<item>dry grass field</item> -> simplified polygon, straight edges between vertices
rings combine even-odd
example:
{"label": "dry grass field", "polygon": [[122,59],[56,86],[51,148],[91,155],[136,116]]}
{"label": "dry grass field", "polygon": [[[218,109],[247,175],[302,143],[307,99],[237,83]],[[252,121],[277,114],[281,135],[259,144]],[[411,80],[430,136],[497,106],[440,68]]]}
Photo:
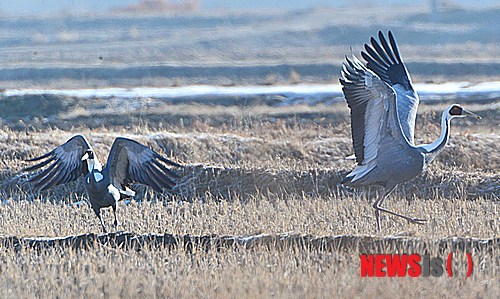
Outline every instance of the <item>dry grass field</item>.
{"label": "dry grass field", "polygon": [[[427,219],[427,225],[417,226],[383,214],[382,233],[377,232],[371,203],[378,190],[348,190],[339,185],[340,180],[353,166],[354,162],[345,158],[352,153],[349,129],[349,117],[346,104],[282,107],[256,106],[167,105],[156,107],[141,106],[132,113],[115,112],[101,108],[99,99],[82,99],[75,107],[60,113],[54,109],[52,118],[25,118],[21,121],[5,121],[0,131],[0,178],[2,182],[0,213],[0,234],[21,237],[55,237],[100,232],[99,222],[88,205],[84,203],[85,193],[81,181],[40,193],[21,182],[16,176],[26,164],[23,160],[45,153],[77,133],[86,134],[103,163],[115,136],[129,136],[186,165],[180,183],[171,194],[157,194],[141,186],[134,202],[118,204],[119,230],[137,234],[214,235],[296,234],[318,236],[350,235],[383,238],[394,236],[416,238],[418,245],[388,245],[380,253],[426,253],[445,258],[451,249],[439,248],[436,242],[448,237],[494,239],[486,248],[471,250],[475,267],[472,277],[466,280],[463,269],[456,277],[424,278],[359,278],[359,248],[328,249],[294,245],[280,246],[272,243],[246,248],[239,246],[193,250],[181,246],[170,248],[153,245],[137,249],[100,244],[84,249],[52,246],[45,249],[36,249],[25,246],[15,250],[6,244],[0,245],[0,298],[31,297],[231,298],[288,297],[307,298],[357,297],[495,297],[500,291],[499,245],[500,147],[498,101],[467,105],[484,118],[454,120],[449,145],[424,175],[399,187],[385,202],[389,209]],[[440,112],[446,105],[421,104],[417,121],[417,143],[429,142],[438,137]],[[463,267],[463,251],[458,250],[454,264],[456,269]],[[104,218],[107,226],[112,227],[112,213],[105,209]]]}

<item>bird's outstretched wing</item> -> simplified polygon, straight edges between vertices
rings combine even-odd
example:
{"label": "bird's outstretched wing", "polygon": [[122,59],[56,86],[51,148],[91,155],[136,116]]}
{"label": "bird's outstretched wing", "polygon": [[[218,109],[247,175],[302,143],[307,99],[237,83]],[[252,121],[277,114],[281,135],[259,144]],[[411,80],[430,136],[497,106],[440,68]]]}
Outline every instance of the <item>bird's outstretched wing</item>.
{"label": "bird's outstretched wing", "polygon": [[375,75],[365,67],[353,56],[352,60],[346,57],[343,67],[340,80],[347,103],[351,110],[351,125],[353,144],[358,165],[364,165],[375,159],[381,132],[381,125],[388,109],[384,105],[385,98],[394,97],[394,93]]}
{"label": "bird's outstretched wing", "polygon": [[166,166],[182,167],[182,166],[162,156],[148,147],[130,139],[120,137],[115,139],[110,152],[106,166],[109,170],[112,184],[118,189],[123,191],[130,184],[135,182],[147,185],[160,192],[163,189],[170,189],[176,185],[176,181],[178,177],[174,170]]}
{"label": "bird's outstretched wing", "polygon": [[367,67],[375,73],[378,77],[391,86],[398,84],[402,85],[407,90],[413,90],[408,72],[401,58],[397,44],[391,31],[388,32],[389,42],[390,40],[390,46],[382,32],[379,30],[378,37],[379,35],[380,44],[372,36],[370,40],[371,46],[367,44],[364,45],[366,52],[361,53],[362,57],[367,61]]}
{"label": "bird's outstretched wing", "polygon": [[372,170],[376,165],[376,161],[381,140],[389,136],[398,143],[402,143],[406,142],[405,138],[402,133],[399,123],[396,119],[395,97],[396,97],[394,90],[385,83],[375,74],[364,66],[354,55],[351,60],[346,57],[341,74],[340,82],[343,86],[343,90],[347,103],[351,110],[351,124],[353,144],[358,165],[352,173],[348,175],[353,181],[363,176]]}
{"label": "bird's outstretched wing", "polygon": [[82,175],[86,175],[88,171],[87,161],[82,161],[82,158],[87,151],[92,149],[85,137],[81,135],[76,135],[64,143],[53,150],[41,156],[27,160],[28,162],[41,161],[37,164],[22,170],[26,172],[31,172],[42,169],[42,171],[33,174],[29,179],[30,182],[34,183],[35,187],[43,190],[78,179]]}
{"label": "bird's outstretched wing", "polygon": [[361,55],[367,62],[366,66],[371,70],[386,83],[393,88],[396,94],[397,102],[398,114],[403,131],[409,142],[413,144],[415,123],[419,100],[418,96],[413,88],[409,74],[405,65],[400,55],[398,47],[391,31],[388,32],[388,41],[380,30],[378,34],[380,43],[374,37],[370,38],[371,46],[367,44],[364,45],[366,52],[362,52]]}

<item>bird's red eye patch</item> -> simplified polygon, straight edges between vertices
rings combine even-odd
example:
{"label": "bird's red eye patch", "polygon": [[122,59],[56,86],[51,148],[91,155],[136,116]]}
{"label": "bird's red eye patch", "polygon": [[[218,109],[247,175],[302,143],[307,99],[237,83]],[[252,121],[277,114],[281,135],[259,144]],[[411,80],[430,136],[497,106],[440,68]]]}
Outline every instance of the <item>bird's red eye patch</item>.
{"label": "bird's red eye patch", "polygon": [[451,110],[450,108],[450,114],[453,115],[462,115],[463,109],[461,107],[457,106],[453,106]]}

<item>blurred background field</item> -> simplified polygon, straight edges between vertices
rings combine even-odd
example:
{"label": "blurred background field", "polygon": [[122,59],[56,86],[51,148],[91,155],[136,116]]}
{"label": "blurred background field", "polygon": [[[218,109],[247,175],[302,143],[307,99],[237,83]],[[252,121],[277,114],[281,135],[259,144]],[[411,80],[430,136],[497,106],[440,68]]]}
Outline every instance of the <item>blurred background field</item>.
{"label": "blurred background field", "polygon": [[0,73],[0,88],[48,87],[61,88],[123,86],[174,86],[192,84],[239,85],[259,84],[322,83],[336,82],[343,57],[351,52],[358,53],[371,36],[379,30],[394,32],[413,79],[417,82],[469,81],[474,82],[499,80],[499,37],[500,9],[496,1],[436,1],[437,5],[433,14],[431,1],[367,1],[353,3],[349,1],[314,1],[310,2],[288,1],[259,2],[233,1],[150,1],[88,1],[78,4],[74,1],[42,1],[24,1],[17,4],[10,2],[1,6],[0,36],[2,61]]}

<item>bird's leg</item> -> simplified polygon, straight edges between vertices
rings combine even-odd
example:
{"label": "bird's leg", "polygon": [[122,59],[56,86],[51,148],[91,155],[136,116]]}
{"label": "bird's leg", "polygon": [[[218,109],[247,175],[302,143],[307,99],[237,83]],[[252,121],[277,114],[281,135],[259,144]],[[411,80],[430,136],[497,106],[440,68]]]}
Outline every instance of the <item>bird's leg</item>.
{"label": "bird's leg", "polygon": [[373,207],[375,210],[375,214],[377,225],[378,230],[379,232],[381,231],[380,214],[380,210],[381,210],[380,206],[388,195],[389,194],[393,191],[395,187],[393,187],[385,191],[385,193],[374,202]]}
{"label": "bird's leg", "polygon": [[393,186],[386,191],[383,196],[376,200],[374,204],[373,203],[373,207],[375,210],[375,214],[377,222],[377,226],[379,231],[381,230],[380,219],[380,212],[383,212],[391,214],[402,218],[405,219],[411,223],[420,224],[424,224],[424,222],[428,220],[424,219],[415,218],[400,214],[386,209],[381,207],[381,206],[385,200],[386,197],[394,190],[396,186]]}
{"label": "bird's leg", "polygon": [[112,207],[114,215],[114,222],[115,230],[117,230],[117,225],[118,225],[116,213],[116,203],[112,205]]}
{"label": "bird's leg", "polygon": [[94,211],[99,219],[102,226],[103,232],[106,233],[107,233],[106,229],[103,222],[100,212],[100,208],[94,208]]}

